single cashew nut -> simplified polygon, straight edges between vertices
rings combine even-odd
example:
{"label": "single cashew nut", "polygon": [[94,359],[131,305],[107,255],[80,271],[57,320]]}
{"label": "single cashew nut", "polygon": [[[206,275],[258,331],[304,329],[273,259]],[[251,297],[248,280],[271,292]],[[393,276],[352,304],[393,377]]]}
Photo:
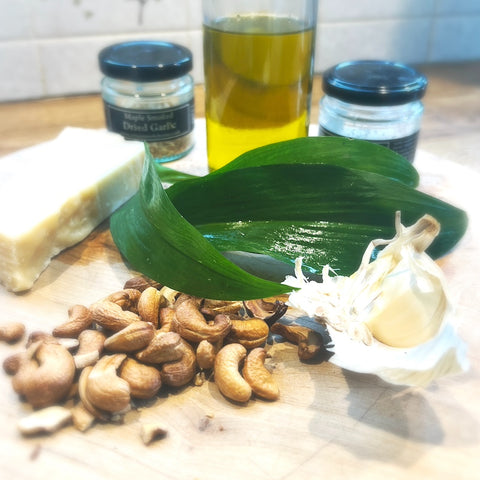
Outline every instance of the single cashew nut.
{"label": "single cashew nut", "polygon": [[117,370],[126,357],[125,354],[105,355],[95,364],[90,372],[86,381],[86,396],[93,406],[101,410],[112,413],[124,413],[130,406],[130,387],[128,383],[117,375]]}
{"label": "single cashew nut", "polygon": [[88,397],[87,392],[87,388],[88,378],[94,366],[87,366],[81,370],[78,382],[78,392],[80,399],[81,403],[87,412],[89,412],[93,417],[102,421],[108,421],[109,419],[107,413],[100,410],[94,406]]}
{"label": "single cashew nut", "polygon": [[196,357],[194,349],[189,343],[182,339],[178,348],[181,353],[181,358],[174,362],[170,362],[162,364],[161,372],[162,382],[169,386],[178,387],[185,385],[191,381],[194,378],[196,370]]}
{"label": "single cashew nut", "polygon": [[182,340],[179,334],[175,332],[167,332],[157,331],[150,343],[146,348],[135,355],[136,359],[142,362],[152,364],[156,364],[179,360],[183,354],[182,345],[181,347]]}
{"label": "single cashew nut", "polygon": [[206,319],[199,311],[197,303],[195,299],[189,298],[176,307],[174,322],[175,329],[185,340],[197,343],[204,339],[213,342],[223,339],[227,335],[231,328],[231,323],[229,317],[223,314],[216,315],[213,323],[207,323]]}
{"label": "single cashew nut", "polygon": [[101,301],[90,306],[90,311],[92,316],[92,320],[107,330],[115,332],[119,331],[136,321],[140,321],[140,317],[136,314],[132,312],[124,310],[116,303],[109,301]]}
{"label": "single cashew nut", "polygon": [[142,292],[137,306],[139,315],[143,321],[152,323],[157,329],[159,322],[159,312],[163,298],[159,290],[153,287],[148,287]]}
{"label": "single cashew nut", "polygon": [[92,319],[90,311],[88,308],[82,305],[73,305],[68,311],[69,320],[53,329],[53,336],[58,337],[77,338],[82,331],[89,328],[92,323]]}
{"label": "single cashew nut", "polygon": [[251,387],[254,394],[264,399],[272,401],[277,400],[279,396],[279,389],[271,373],[264,365],[266,356],[266,352],[264,348],[259,347],[250,351],[245,360],[243,371],[243,377]]}
{"label": "single cashew nut", "polygon": [[155,334],[154,326],[150,322],[140,321],[131,324],[106,339],[104,345],[105,350],[111,351],[111,352],[124,353],[134,352],[145,348],[152,340]]}
{"label": "single cashew nut", "polygon": [[131,396],[134,398],[145,399],[149,399],[156,395],[162,384],[160,371],[156,368],[152,366],[145,365],[131,358],[127,358],[122,364],[119,371],[119,376],[123,379],[127,381],[130,386]]}
{"label": "single cashew nut", "polygon": [[250,398],[252,393],[252,389],[245,379],[241,375],[239,368],[241,363],[246,356],[246,348],[242,345],[238,343],[233,343],[224,346],[216,355],[214,367],[214,380],[220,391],[224,396],[234,401],[241,402],[247,402]]}
{"label": "single cashew nut", "polygon": [[231,320],[232,328],[227,338],[230,342],[242,344],[246,349],[251,349],[265,345],[269,332],[269,325],[263,320],[255,318],[250,319],[240,320],[235,319]]}
{"label": "single cashew nut", "polygon": [[32,345],[33,351],[31,357],[21,362],[20,367],[12,379],[12,385],[15,391],[19,394],[25,396],[26,400],[35,408],[46,407],[54,404],[65,398],[69,392],[73,383],[75,372],[75,365],[73,357],[66,348],[61,345],[53,343],[40,343]]}

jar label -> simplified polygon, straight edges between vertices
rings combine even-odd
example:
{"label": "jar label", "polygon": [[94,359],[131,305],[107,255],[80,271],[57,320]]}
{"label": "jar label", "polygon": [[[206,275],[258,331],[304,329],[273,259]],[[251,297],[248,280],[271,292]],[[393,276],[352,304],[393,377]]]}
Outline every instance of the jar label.
{"label": "jar label", "polygon": [[150,142],[158,142],[175,139],[183,136],[193,131],[194,125],[194,101],[193,98],[190,102],[173,107],[159,110],[148,110],[123,108],[104,101],[105,114],[107,126],[109,130],[120,134],[127,140],[136,140]]}
{"label": "jar label", "polygon": [[[405,137],[387,140],[372,140],[368,139],[367,141],[384,146],[397,153],[401,155],[409,161],[413,162],[415,154],[418,138],[419,131]],[[341,136],[334,133],[326,129],[320,125],[319,130],[319,136]]]}

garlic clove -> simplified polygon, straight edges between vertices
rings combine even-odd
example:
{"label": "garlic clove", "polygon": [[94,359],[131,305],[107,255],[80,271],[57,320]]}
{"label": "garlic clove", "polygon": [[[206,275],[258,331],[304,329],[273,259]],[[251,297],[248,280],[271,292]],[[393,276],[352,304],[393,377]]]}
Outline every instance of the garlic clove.
{"label": "garlic clove", "polygon": [[389,346],[403,348],[413,347],[429,340],[438,334],[443,324],[444,314],[447,308],[447,298],[440,281],[437,277],[425,278],[421,285],[412,271],[408,268],[403,269],[400,264],[392,274],[387,276],[383,281],[381,287],[381,295],[376,299],[365,323],[375,339]]}

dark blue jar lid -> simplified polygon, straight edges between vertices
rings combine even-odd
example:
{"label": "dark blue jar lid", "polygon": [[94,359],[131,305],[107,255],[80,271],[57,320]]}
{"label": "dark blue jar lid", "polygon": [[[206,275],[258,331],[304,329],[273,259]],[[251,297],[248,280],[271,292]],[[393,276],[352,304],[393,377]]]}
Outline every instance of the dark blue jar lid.
{"label": "dark blue jar lid", "polygon": [[411,67],[399,63],[374,60],[361,60],[341,63],[325,71],[323,75],[323,90],[328,95],[346,102],[360,105],[379,106],[398,105],[421,99],[425,93],[428,82],[426,77]]}
{"label": "dark blue jar lid", "polygon": [[192,54],[190,50],[180,45],[159,41],[132,41],[112,45],[101,50],[98,57],[101,71],[109,77],[137,82],[150,82],[168,80],[185,75],[192,69]]}

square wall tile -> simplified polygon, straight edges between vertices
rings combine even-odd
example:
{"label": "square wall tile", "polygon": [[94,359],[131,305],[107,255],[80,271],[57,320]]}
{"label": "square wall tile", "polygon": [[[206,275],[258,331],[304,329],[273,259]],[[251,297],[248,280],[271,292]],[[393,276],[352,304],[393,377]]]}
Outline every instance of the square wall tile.
{"label": "square wall tile", "polygon": [[442,61],[451,61],[472,60],[480,58],[480,15],[473,15],[466,17],[460,17],[454,16],[447,18],[438,18],[434,21],[432,33],[431,50],[428,60],[433,62]]}
{"label": "square wall tile", "polygon": [[320,25],[318,33],[315,68],[320,72],[333,65],[342,61],[358,59],[380,59],[398,61],[405,63],[420,63],[426,60],[428,51],[430,24],[430,20],[420,20],[355,22],[346,24],[340,23]]}
{"label": "square wall tile", "polygon": [[101,73],[99,69],[97,56],[99,51],[108,44],[108,40],[98,37],[74,37],[70,38],[46,40],[39,41],[39,53],[45,81],[45,96],[54,96],[81,93],[98,92],[100,88]]}
{"label": "square wall tile", "polygon": [[319,5],[319,22],[341,22],[353,20],[363,20],[370,21],[376,19],[395,19],[417,17],[431,15],[434,11],[435,0],[373,0],[320,0]]}
{"label": "square wall tile", "polygon": [[13,41],[0,43],[0,77],[0,101],[11,101],[42,97],[44,93],[43,85],[37,47],[33,42],[22,42]]}
{"label": "square wall tile", "polygon": [[436,0],[436,14],[441,15],[456,15],[461,14],[480,13],[480,2],[477,0]]}
{"label": "square wall tile", "polygon": [[200,0],[153,0],[149,0],[144,7],[143,20],[143,26],[147,29],[153,29],[159,31],[174,31],[182,29],[197,29],[201,28],[202,22],[202,8]]}
{"label": "square wall tile", "polygon": [[[36,35],[43,38],[124,33],[134,33],[185,30],[191,27],[195,23],[198,6],[191,0],[150,0],[146,2],[131,0],[41,0],[35,0],[32,7],[33,28]],[[197,0],[196,4],[201,4]]]}
{"label": "square wall tile", "polygon": [[31,27],[30,4],[29,0],[0,0],[0,11],[2,12],[0,16],[0,41],[5,40],[23,40],[31,37]]}

